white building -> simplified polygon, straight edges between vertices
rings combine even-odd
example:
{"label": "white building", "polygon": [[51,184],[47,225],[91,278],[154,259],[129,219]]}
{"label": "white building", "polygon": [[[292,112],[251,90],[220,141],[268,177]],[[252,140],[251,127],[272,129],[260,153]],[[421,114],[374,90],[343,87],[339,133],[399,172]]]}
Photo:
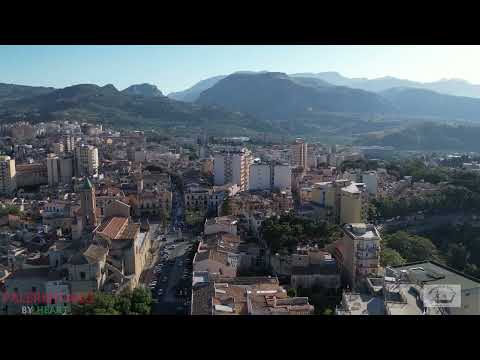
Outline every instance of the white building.
{"label": "white building", "polygon": [[99,161],[98,156],[98,148],[90,145],[81,144],[75,148],[75,157],[77,176],[92,176],[98,174]]}
{"label": "white building", "polygon": [[214,185],[223,185],[227,183],[234,183],[238,185],[241,191],[245,191],[249,189],[248,183],[249,181],[249,177],[250,165],[253,161],[251,153],[247,148],[232,147],[230,148],[226,148],[214,155]]}
{"label": "white building", "polygon": [[272,163],[270,164],[252,164],[250,167],[249,190],[270,190],[277,189],[281,191],[291,191],[291,165]]}
{"label": "white building", "polygon": [[249,179],[249,190],[271,190],[272,174],[272,168],[270,164],[253,164],[250,166]]}
{"label": "white building", "polygon": [[59,157],[54,154],[48,154],[47,159],[47,167],[48,185],[50,186],[54,186],[58,184],[60,180],[60,161]]}

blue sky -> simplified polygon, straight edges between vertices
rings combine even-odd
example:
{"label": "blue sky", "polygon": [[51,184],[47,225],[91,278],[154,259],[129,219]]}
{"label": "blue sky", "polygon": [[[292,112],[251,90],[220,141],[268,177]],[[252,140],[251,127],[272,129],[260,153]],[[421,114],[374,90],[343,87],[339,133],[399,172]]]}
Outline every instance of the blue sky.
{"label": "blue sky", "polygon": [[62,87],[82,83],[92,83],[103,85],[110,83],[121,89],[133,84],[146,82],[155,84],[165,94],[174,91],[184,90],[200,80],[213,76],[242,70],[259,71],[264,70],[290,73],[305,72],[337,71],[346,76],[376,78],[374,77],[390,76],[419,81],[432,81],[444,78],[462,78],[474,83],[480,84],[480,46],[319,46],[282,46],[278,45],[266,46],[240,46],[236,45],[226,46],[164,46],[37,46],[0,46],[0,82],[9,83]]}

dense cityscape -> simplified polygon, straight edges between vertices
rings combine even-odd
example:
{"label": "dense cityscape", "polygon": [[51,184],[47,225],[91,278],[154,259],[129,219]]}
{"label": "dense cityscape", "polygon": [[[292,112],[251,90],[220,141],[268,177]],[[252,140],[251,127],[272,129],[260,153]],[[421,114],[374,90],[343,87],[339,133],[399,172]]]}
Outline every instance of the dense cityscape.
{"label": "dense cityscape", "polygon": [[[399,156],[387,148],[320,143],[301,138],[285,141],[263,141],[243,136],[229,137],[210,136],[207,132],[178,136],[82,121],[58,120],[47,122],[14,121],[0,126],[0,204],[0,314],[7,315],[435,315],[480,314],[480,220],[475,213],[480,202],[480,157],[473,153],[407,152]],[[433,301],[430,292],[443,286],[454,292],[449,302]],[[453,295],[461,298],[461,305],[452,307]]]}

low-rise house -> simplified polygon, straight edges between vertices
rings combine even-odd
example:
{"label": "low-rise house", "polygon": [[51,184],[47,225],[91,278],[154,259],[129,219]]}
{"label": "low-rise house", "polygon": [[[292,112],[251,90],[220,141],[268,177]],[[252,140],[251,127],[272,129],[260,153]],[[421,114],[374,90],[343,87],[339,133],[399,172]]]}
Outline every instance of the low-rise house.
{"label": "low-rise house", "polygon": [[204,234],[207,235],[219,233],[224,232],[229,233],[233,235],[238,235],[238,227],[237,229],[238,220],[233,216],[223,216],[221,217],[217,217],[205,220],[204,230]]}
{"label": "low-rise house", "polygon": [[157,217],[163,214],[169,214],[171,210],[172,202],[172,193],[168,190],[157,189],[152,191],[144,191],[136,195],[131,202],[135,216],[142,217],[148,216]]}
{"label": "low-rise house", "polygon": [[206,212],[209,208],[209,201],[211,196],[213,192],[213,189],[206,187],[194,186],[190,186],[192,187],[187,188],[184,194],[184,198],[185,206],[186,210]]}
{"label": "low-rise house", "polygon": [[217,276],[234,277],[237,275],[238,261],[239,256],[235,254],[230,254],[225,252],[221,252],[215,249],[209,249],[205,251],[197,252],[193,260],[193,271],[198,272],[207,272],[211,274],[211,276]]}
{"label": "low-rise house", "polygon": [[291,285],[295,288],[313,288],[317,287],[334,290],[339,289],[341,285],[341,278],[339,268],[335,259],[327,252],[314,247],[300,247],[292,254],[274,254],[270,255],[270,266],[276,275],[290,278]]}
{"label": "low-rise house", "polygon": [[240,277],[231,279],[220,278],[215,281],[204,282],[197,283],[192,290],[191,315],[310,315],[314,313],[314,308],[309,302],[307,297],[289,297],[285,289],[280,286],[277,278],[265,277]]}
{"label": "low-rise house", "polygon": [[71,229],[75,210],[75,206],[72,202],[64,200],[55,200],[48,203],[43,207],[42,216],[42,223],[53,228],[60,228],[67,231]]}
{"label": "low-rise house", "polygon": [[[32,268],[15,271],[5,280],[5,291],[2,295],[2,302],[3,310],[6,314],[11,315],[21,314],[23,306],[30,306],[34,303],[45,305],[54,305],[58,304],[57,300],[52,292],[52,286],[61,284],[62,290],[69,289],[66,285],[66,274],[62,271],[53,271],[48,268]],[[66,303],[62,303],[63,306],[69,305]]]}

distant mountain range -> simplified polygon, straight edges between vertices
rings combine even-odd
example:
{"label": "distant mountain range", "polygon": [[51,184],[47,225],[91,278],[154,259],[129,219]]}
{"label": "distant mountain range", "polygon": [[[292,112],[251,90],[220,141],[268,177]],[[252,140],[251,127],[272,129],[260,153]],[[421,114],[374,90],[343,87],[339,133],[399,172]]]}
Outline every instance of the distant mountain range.
{"label": "distant mountain range", "polygon": [[[337,72],[321,72],[319,73],[302,73],[288,74],[292,78],[315,79],[319,80],[331,85],[343,86],[360,89],[373,92],[380,92],[391,88],[400,87],[409,87],[429,90],[449,95],[480,98],[480,85],[472,84],[462,79],[442,79],[437,81],[424,83],[409,80],[401,79],[389,76],[375,79],[359,78],[351,78],[345,77]],[[168,94],[168,96],[176,100],[192,102],[198,98],[201,92],[211,87],[227,76],[223,75],[203,80],[187,90]]]}
{"label": "distant mountain range", "polygon": [[152,97],[163,96],[162,92],[154,85],[145,83],[141,84],[135,85],[130,86],[121,92],[128,95],[137,96]]}
{"label": "distant mountain range", "polygon": [[[428,89],[416,87],[419,83],[389,77],[371,80],[360,78],[349,79],[333,72],[314,74],[306,73],[289,75],[279,72],[241,72],[209,78],[182,92],[172,93],[167,97],[153,84],[135,84],[119,92],[113,85],[98,86],[91,84],[81,84],[59,89],[8,84],[0,84],[0,122],[27,120],[35,122],[62,119],[99,122],[125,127],[156,128],[177,133],[207,132],[213,135],[237,134],[242,135],[255,135],[270,134],[282,136],[310,136],[330,139],[339,137],[348,142],[374,132],[381,134],[388,141],[392,129],[400,131],[413,123],[422,123],[426,120],[440,122],[467,122],[480,124],[480,99],[471,97],[450,95]],[[436,86],[455,83],[451,81],[438,81]]]}
{"label": "distant mountain range", "polygon": [[269,72],[261,73],[236,73],[223,78],[214,85],[201,93],[196,102],[201,105],[219,105],[231,111],[247,113],[269,121],[286,121],[293,120],[299,116],[310,116],[323,112],[364,113],[377,113],[394,112],[395,108],[389,102],[379,95],[361,90],[344,87],[333,86],[323,81],[300,77],[294,79],[283,73]]}
{"label": "distant mountain range", "polygon": [[415,88],[392,88],[378,93],[392,103],[397,109],[398,113],[404,115],[426,117],[435,117],[447,120],[461,120],[472,121],[480,123],[480,99],[467,97],[454,96],[442,94],[433,91]]}
{"label": "distant mountain range", "polygon": [[367,145],[390,146],[397,150],[460,151],[471,151],[480,152],[480,143],[478,140],[480,136],[480,126],[473,126],[457,125],[429,122],[425,122],[396,130],[378,134],[374,134],[360,138],[355,142],[359,145]]}
{"label": "distant mountain range", "polygon": [[54,88],[48,87],[39,87],[29,86],[10,84],[0,83],[0,103],[2,102],[21,99],[35,96],[39,95],[46,94],[55,90]]}
{"label": "distant mountain range", "polygon": [[186,90],[178,92],[173,92],[168,94],[168,97],[176,100],[188,102],[192,102],[196,101],[200,94],[200,93],[216,84],[219,81],[226,77],[226,75],[220,75],[200,81],[190,88]]}
{"label": "distant mountain range", "polygon": [[[201,92],[196,102],[205,105],[219,105],[230,111],[242,112],[271,121],[289,121],[306,116],[310,118],[325,112],[332,113],[354,114],[361,116],[385,115],[400,117],[417,117],[421,120],[434,119],[449,121],[469,121],[480,122],[480,99],[448,95],[429,90],[410,87],[396,87],[377,92],[355,89],[350,87],[333,85],[325,80],[306,77],[308,74],[292,76],[283,73],[264,72],[244,74],[236,73],[222,78],[211,87]],[[329,74],[328,80],[334,79],[336,75]]]}
{"label": "distant mountain range", "polygon": [[[13,91],[4,91],[8,96],[7,100],[0,97],[0,121],[9,121],[28,120],[34,122],[57,120],[59,119],[98,122],[123,127],[148,128],[160,128],[180,132],[208,131],[213,135],[233,131],[242,134],[258,131],[273,131],[268,124],[248,115],[233,113],[214,106],[201,106],[194,104],[172,100],[158,93],[153,87],[140,85],[128,88],[123,91],[119,91],[112,85],[99,86],[91,84],[81,84],[59,89],[50,89],[46,91],[40,91],[35,88],[21,90],[29,96],[12,96]],[[36,91],[41,93],[32,96]]]}
{"label": "distant mountain range", "polygon": [[456,96],[460,96],[480,98],[480,85],[473,84],[461,79],[442,79],[438,81],[424,83],[401,79],[389,76],[375,79],[359,78],[351,78],[345,77],[336,72],[322,72],[320,73],[305,73],[291,74],[292,77],[303,77],[316,78],[338,86],[344,86],[366,90],[366,91],[379,92],[392,88],[399,87],[406,87],[423,89]]}

